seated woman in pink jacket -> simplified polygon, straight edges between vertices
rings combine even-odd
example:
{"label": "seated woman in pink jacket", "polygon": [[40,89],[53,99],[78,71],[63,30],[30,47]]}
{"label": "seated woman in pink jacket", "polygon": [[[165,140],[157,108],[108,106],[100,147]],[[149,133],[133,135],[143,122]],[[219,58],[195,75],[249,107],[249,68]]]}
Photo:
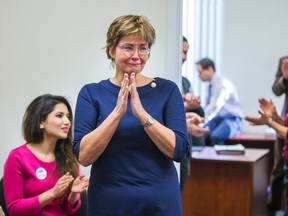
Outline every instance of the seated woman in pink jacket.
{"label": "seated woman in pink jacket", "polygon": [[4,166],[4,174],[3,178],[5,199],[8,211],[10,216],[19,215],[56,216],[71,214],[77,210],[81,204],[80,193],[84,192],[88,185],[88,180],[84,179],[84,175],[79,175],[79,164],[72,150],[72,111],[68,101],[64,97],[45,94],[34,99],[28,107],[24,115],[22,127],[23,133],[26,143],[12,150],[7,159]]}

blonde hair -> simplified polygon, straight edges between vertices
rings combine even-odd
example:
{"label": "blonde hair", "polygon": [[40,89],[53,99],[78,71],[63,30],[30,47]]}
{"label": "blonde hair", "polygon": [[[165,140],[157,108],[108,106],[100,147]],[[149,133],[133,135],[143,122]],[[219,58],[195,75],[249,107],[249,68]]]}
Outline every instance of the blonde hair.
{"label": "blonde hair", "polygon": [[124,15],[116,18],[111,24],[107,32],[106,39],[106,47],[105,45],[106,52],[108,59],[112,59],[109,50],[114,51],[119,41],[125,36],[136,33],[143,37],[144,40],[148,42],[149,46],[149,49],[155,43],[156,37],[155,29],[153,27],[145,16],[133,15]]}

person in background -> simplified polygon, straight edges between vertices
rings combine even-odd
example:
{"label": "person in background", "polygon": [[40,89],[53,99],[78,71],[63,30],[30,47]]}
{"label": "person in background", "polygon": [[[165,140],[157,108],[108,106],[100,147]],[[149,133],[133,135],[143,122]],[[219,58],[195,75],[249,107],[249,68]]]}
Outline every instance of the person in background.
{"label": "person in background", "polygon": [[72,150],[72,133],[71,129],[72,121],[72,111],[68,102],[64,97],[47,94],[36,97],[29,105],[24,115],[22,127],[24,136],[26,143],[12,150],[9,154],[4,166],[4,174],[3,178],[4,194],[7,207],[10,216],[17,215],[25,216],[26,215],[53,215],[62,216],[75,212],[81,205],[80,193],[84,192],[88,185],[88,180],[84,179],[84,175],[78,175],[79,171],[79,165],[75,156]]}
{"label": "person in background", "polygon": [[[196,125],[204,122],[204,110],[200,105],[201,101],[199,96],[195,96],[193,93],[190,81],[186,77],[182,76],[182,96],[187,114],[186,113],[187,121],[187,126],[191,144],[194,146],[205,146],[205,140],[203,134],[208,131],[208,128],[202,128]],[[191,154],[189,154],[185,160],[180,163],[180,186],[182,193],[184,188],[185,182],[190,173],[190,158]],[[186,37],[182,36],[182,65],[186,61],[189,48],[189,44]]]}
{"label": "person in background", "polygon": [[[198,114],[199,116],[204,117],[204,111],[202,107],[200,106],[201,102],[201,101],[199,96],[195,96],[193,93],[192,87],[190,82],[186,77],[182,76],[182,95],[185,107],[187,112],[193,112]],[[186,37],[182,36],[183,40],[182,41],[182,64],[186,61],[187,57],[187,54],[189,49],[189,45],[188,41]],[[198,143],[201,144],[205,144],[203,143]]]}
{"label": "person in background", "polygon": [[221,145],[225,144],[225,140],[233,136],[236,136],[240,134],[242,129],[242,120],[243,114],[242,107],[240,103],[237,91],[233,83],[227,79],[217,74],[216,71],[214,62],[208,58],[203,58],[196,63],[199,76],[202,81],[209,82],[208,98],[205,108],[204,106],[205,118],[205,122],[204,127],[208,126],[210,131],[205,133],[205,136],[211,146],[216,144]]}
{"label": "person in background", "polygon": [[115,69],[114,76],[96,83],[87,84],[82,87],[78,95],[75,114],[75,128],[74,151],[78,159],[83,166],[92,165],[91,170],[90,184],[88,190],[88,216],[137,215],[182,216],[182,201],[177,172],[173,161],[180,162],[186,158],[189,150],[189,140],[187,131],[184,106],[179,88],[174,82],[158,77],[153,78],[143,75],[142,71],[151,54],[151,49],[156,39],[155,30],[146,17],[137,15],[124,15],[118,17],[113,21],[108,29],[106,37],[106,53]]}
{"label": "person in background", "polygon": [[[270,196],[268,200],[268,208],[270,212],[274,212],[281,209],[282,199],[282,195],[284,187],[282,183],[283,183],[284,173],[283,168],[284,164],[284,160],[282,155],[283,153],[284,139],[279,136],[277,136],[274,147],[274,164],[271,175],[270,182]],[[284,102],[281,115],[283,119],[288,112],[288,105],[287,107],[288,101],[288,56],[285,56],[279,59],[278,68],[276,73],[274,82],[272,88],[273,93],[277,96],[285,95]]]}
{"label": "person in background", "polygon": [[[274,129],[279,136],[283,139],[284,139],[283,155],[282,155],[284,162],[284,166],[283,168],[284,172],[284,176],[285,198],[285,212],[284,216],[288,216],[288,115],[286,115],[284,119],[279,115],[278,114],[274,104],[271,99],[269,102],[268,100],[264,98],[260,98],[259,101],[260,105],[260,109],[258,112],[260,115],[260,117],[245,116],[245,120],[247,120],[252,125],[266,125]],[[282,183],[278,183],[283,185],[283,181]]]}

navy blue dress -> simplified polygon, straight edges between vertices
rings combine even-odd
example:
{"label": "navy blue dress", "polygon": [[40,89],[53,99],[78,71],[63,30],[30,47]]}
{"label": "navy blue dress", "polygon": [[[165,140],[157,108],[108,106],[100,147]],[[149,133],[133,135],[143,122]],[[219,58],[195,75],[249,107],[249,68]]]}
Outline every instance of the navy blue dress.
{"label": "navy blue dress", "polygon": [[[92,164],[91,171],[90,182],[88,190],[88,215],[91,216],[139,216],[147,215],[152,216],[182,216],[182,206],[180,189],[177,172],[173,161],[181,162],[188,155],[189,144],[185,116],[185,111],[180,91],[174,82],[160,78],[155,78],[153,85],[149,84],[145,86],[137,88],[144,109],[155,119],[172,130],[173,130],[176,136],[176,145],[173,160],[167,157],[159,150],[146,133],[141,124],[132,114],[129,99],[127,113],[120,122],[116,131],[107,147],[101,156]],[[104,80],[98,83],[93,83],[85,85],[80,91],[78,96],[75,113],[74,152],[78,158],[81,138],[99,126],[112,111],[116,104],[120,87],[113,84],[108,80]]]}

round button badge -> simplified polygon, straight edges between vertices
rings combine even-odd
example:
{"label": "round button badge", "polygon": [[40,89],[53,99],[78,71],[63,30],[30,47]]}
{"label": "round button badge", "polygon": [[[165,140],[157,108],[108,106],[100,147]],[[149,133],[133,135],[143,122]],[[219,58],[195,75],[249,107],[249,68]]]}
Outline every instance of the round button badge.
{"label": "round button badge", "polygon": [[47,172],[44,168],[40,167],[36,170],[36,177],[41,180],[45,179],[47,176]]}

